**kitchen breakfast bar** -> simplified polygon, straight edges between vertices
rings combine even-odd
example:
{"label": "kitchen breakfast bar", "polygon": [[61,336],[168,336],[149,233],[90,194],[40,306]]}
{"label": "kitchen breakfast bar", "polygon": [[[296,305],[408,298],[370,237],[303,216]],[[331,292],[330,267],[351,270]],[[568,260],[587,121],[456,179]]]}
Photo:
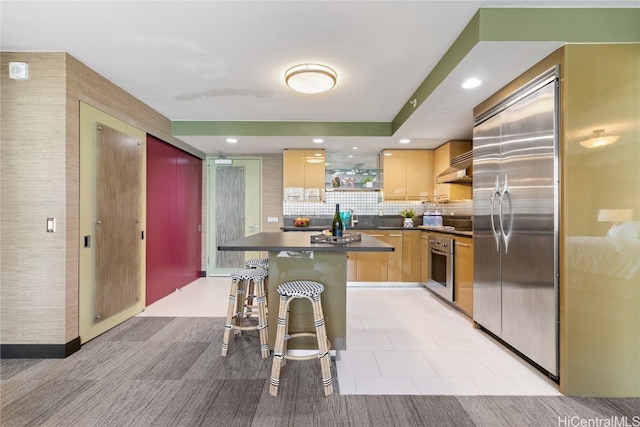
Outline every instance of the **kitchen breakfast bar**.
{"label": "kitchen breakfast bar", "polygon": [[[279,299],[276,289],[279,284],[294,280],[312,280],[324,284],[325,289],[321,296],[328,337],[334,350],[346,350],[346,286],[347,252],[391,252],[395,247],[364,234],[360,235],[360,240],[344,244],[324,243],[311,243],[312,237],[318,232],[263,232],[217,246],[219,251],[260,251],[269,253],[269,271],[267,292],[269,344],[272,349],[275,341]],[[289,329],[293,331],[311,330],[313,325],[311,304],[300,303],[291,305]],[[316,341],[305,341],[304,337],[296,342],[291,341],[290,348],[312,348]]]}

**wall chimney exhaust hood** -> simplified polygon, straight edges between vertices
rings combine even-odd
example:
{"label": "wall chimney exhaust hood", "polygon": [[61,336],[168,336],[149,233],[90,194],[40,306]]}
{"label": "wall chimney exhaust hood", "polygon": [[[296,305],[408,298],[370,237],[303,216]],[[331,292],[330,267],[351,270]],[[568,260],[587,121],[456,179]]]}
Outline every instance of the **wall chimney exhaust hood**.
{"label": "wall chimney exhaust hood", "polygon": [[467,152],[455,157],[450,160],[450,167],[436,177],[436,183],[472,183],[473,165],[473,154],[472,150]]}

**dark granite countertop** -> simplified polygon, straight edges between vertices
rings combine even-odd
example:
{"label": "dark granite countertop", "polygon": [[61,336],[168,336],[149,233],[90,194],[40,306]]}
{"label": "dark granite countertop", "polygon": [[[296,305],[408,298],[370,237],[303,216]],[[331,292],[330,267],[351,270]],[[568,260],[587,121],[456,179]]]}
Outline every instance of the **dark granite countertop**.
{"label": "dark granite countertop", "polygon": [[[451,226],[455,226],[439,229],[434,229],[430,227],[422,227],[422,216],[414,217],[414,227],[410,228],[403,227],[403,218],[398,215],[359,215],[357,224],[353,227],[347,227],[347,232],[355,232],[365,230],[411,230],[433,232],[469,237],[473,237],[473,233],[470,229],[472,225],[470,216],[447,216],[443,217],[444,225]],[[285,224],[280,229],[287,232],[297,232],[301,231],[314,232],[320,232],[331,228],[331,218],[326,216],[307,216],[311,218],[311,225],[304,227],[299,227],[293,226],[293,216],[284,215],[283,219]]]}
{"label": "dark granite countertop", "polygon": [[[469,230],[443,229],[438,229],[429,227],[417,226],[410,228],[404,227],[382,226],[358,226],[354,227],[348,227],[346,232],[355,232],[367,230],[392,230],[415,231],[433,232],[456,235],[467,237],[473,237],[473,232]],[[305,227],[283,226],[280,229],[286,232],[313,232],[318,233],[324,230],[331,228],[329,224],[325,226],[309,226]]]}
{"label": "dark granite countertop", "polygon": [[319,233],[311,231],[289,233],[279,232],[264,232],[249,236],[218,246],[218,250],[235,251],[287,251],[298,252],[302,251],[321,252],[389,252],[394,251],[394,247],[377,239],[363,234],[361,237],[361,241],[340,245],[325,243],[311,243],[311,236]]}

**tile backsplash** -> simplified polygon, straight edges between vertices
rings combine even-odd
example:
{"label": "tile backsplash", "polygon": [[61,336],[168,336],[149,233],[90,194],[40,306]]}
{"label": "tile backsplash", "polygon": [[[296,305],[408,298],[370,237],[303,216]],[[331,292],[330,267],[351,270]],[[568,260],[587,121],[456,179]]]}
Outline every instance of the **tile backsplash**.
{"label": "tile backsplash", "polygon": [[466,200],[443,203],[412,201],[380,201],[381,192],[376,191],[327,191],[325,195],[325,202],[319,202],[283,201],[283,215],[332,215],[335,210],[335,203],[340,204],[340,210],[351,210],[358,215],[398,215],[402,210],[413,209],[418,217],[427,211],[432,212],[436,210],[444,215],[472,215],[472,200]]}

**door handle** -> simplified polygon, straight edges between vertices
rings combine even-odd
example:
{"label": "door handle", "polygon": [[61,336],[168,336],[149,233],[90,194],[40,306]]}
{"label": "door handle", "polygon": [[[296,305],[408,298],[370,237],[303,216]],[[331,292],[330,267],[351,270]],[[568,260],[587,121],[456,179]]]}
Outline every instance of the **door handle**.
{"label": "door handle", "polygon": [[490,200],[490,219],[492,232],[496,245],[496,251],[499,252],[500,248],[500,234],[497,230],[496,225],[494,219],[494,206],[496,199],[496,195],[500,201],[499,177],[496,175],[495,187]]}
{"label": "door handle", "polygon": [[[513,215],[512,206],[509,187],[508,184],[508,176],[505,174],[504,188],[501,190],[500,201],[500,228],[504,243],[505,247],[505,253],[509,252],[508,251],[508,246],[513,226]],[[509,205],[509,214],[508,212],[509,220],[508,229],[505,233],[503,210],[505,195]]]}

